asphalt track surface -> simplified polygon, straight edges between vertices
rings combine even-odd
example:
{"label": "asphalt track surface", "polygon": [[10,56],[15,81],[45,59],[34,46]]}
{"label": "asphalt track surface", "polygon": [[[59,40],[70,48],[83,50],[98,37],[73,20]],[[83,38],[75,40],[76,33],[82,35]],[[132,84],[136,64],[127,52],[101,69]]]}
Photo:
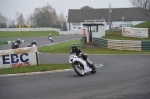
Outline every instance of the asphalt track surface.
{"label": "asphalt track surface", "polygon": [[[103,64],[103,66],[99,68],[97,68],[97,73],[95,74],[87,74],[83,77],[79,77],[73,70],[61,71],[54,71],[46,73],[38,74],[12,76],[0,77],[0,99],[150,99],[150,55],[88,55],[90,60],[97,64]],[[41,63],[64,63],[68,62],[68,59],[69,55],[63,54],[59,55],[49,54],[45,54],[39,53],[39,59]]]}

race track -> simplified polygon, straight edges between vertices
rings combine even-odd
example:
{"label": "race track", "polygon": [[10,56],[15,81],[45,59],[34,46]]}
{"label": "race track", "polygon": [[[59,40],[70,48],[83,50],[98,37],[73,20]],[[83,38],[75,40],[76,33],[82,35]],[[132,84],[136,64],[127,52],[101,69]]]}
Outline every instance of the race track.
{"label": "race track", "polygon": [[[97,73],[95,74],[88,74],[83,77],[79,77],[73,70],[52,72],[33,75],[13,76],[0,77],[0,99],[150,99],[150,55],[88,55],[90,60],[97,64],[101,64],[105,65],[97,69]],[[39,53],[39,59],[40,63],[68,63],[68,59],[69,55],[67,54],[56,55],[52,54],[45,54]],[[66,39],[65,35],[64,37],[57,37],[58,42],[61,42],[66,40]],[[76,37],[72,37],[72,39],[78,38],[80,36],[74,36]],[[40,41],[41,41],[45,41],[41,39]],[[57,42],[56,39],[55,42]],[[8,46],[4,46],[6,47],[4,49]],[[32,38],[27,38],[30,39]],[[42,42],[41,43],[42,46]]]}

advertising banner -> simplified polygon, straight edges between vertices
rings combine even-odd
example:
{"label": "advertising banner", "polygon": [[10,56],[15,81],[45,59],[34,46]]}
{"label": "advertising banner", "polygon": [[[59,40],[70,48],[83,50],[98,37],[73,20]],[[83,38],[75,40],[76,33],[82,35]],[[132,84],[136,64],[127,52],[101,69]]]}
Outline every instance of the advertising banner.
{"label": "advertising banner", "polygon": [[122,35],[125,36],[131,37],[144,38],[148,38],[148,28],[133,28],[127,27],[123,27],[122,30]]}
{"label": "advertising banner", "polygon": [[38,65],[38,60],[37,51],[37,47],[26,47],[24,48],[13,49],[5,50],[1,50],[0,53],[0,69],[3,68],[17,67],[24,66]]}

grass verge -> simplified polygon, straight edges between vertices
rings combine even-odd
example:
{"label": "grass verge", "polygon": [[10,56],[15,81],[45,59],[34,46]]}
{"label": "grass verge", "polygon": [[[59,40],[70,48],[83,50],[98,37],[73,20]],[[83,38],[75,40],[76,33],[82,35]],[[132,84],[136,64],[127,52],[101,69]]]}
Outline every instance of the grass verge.
{"label": "grass verge", "polygon": [[50,46],[46,46],[39,48],[38,49],[39,52],[47,53],[56,54],[69,54],[69,53],[71,50],[71,44],[76,43],[78,46],[84,53],[89,54],[150,54],[150,51],[135,51],[119,50],[112,49],[102,48],[95,47],[93,48],[82,48],[80,45],[80,40],[75,40],[73,41],[65,42],[57,44]]}
{"label": "grass verge", "polygon": [[5,41],[0,41],[0,45],[6,45],[8,43]]}
{"label": "grass verge", "polygon": [[60,34],[58,32],[52,31],[12,31],[14,32],[8,31],[0,31],[0,38],[4,38],[15,37],[27,37],[40,36],[49,36],[47,35],[52,34],[53,36],[57,36]]}
{"label": "grass verge", "polygon": [[106,31],[106,36],[101,38],[107,39],[120,40],[150,40],[150,38],[142,38],[128,37],[122,36],[122,31],[111,31],[109,34],[109,31]]}
{"label": "grass verge", "polygon": [[0,69],[0,75],[7,74],[15,74],[20,73],[35,72],[39,72],[43,71],[41,72],[54,70],[69,69],[73,67],[69,64],[40,64],[42,65],[34,66],[21,67],[13,68],[8,68]]}
{"label": "grass verge", "polygon": [[150,20],[136,25],[134,26],[132,27],[139,28],[150,28]]}
{"label": "grass verge", "polygon": [[80,41],[78,40],[74,40],[72,41],[60,43],[50,46],[46,46],[39,48],[38,49],[39,52],[47,53],[58,54],[69,54],[69,53],[71,50],[71,46],[74,42],[75,43],[79,46],[80,45]]}

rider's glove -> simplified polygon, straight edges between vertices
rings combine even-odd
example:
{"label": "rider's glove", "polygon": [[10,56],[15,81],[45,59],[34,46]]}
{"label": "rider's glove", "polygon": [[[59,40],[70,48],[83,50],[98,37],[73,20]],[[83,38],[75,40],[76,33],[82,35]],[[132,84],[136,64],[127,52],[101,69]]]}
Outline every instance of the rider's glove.
{"label": "rider's glove", "polygon": [[83,54],[84,53],[79,53],[79,57],[81,57]]}

